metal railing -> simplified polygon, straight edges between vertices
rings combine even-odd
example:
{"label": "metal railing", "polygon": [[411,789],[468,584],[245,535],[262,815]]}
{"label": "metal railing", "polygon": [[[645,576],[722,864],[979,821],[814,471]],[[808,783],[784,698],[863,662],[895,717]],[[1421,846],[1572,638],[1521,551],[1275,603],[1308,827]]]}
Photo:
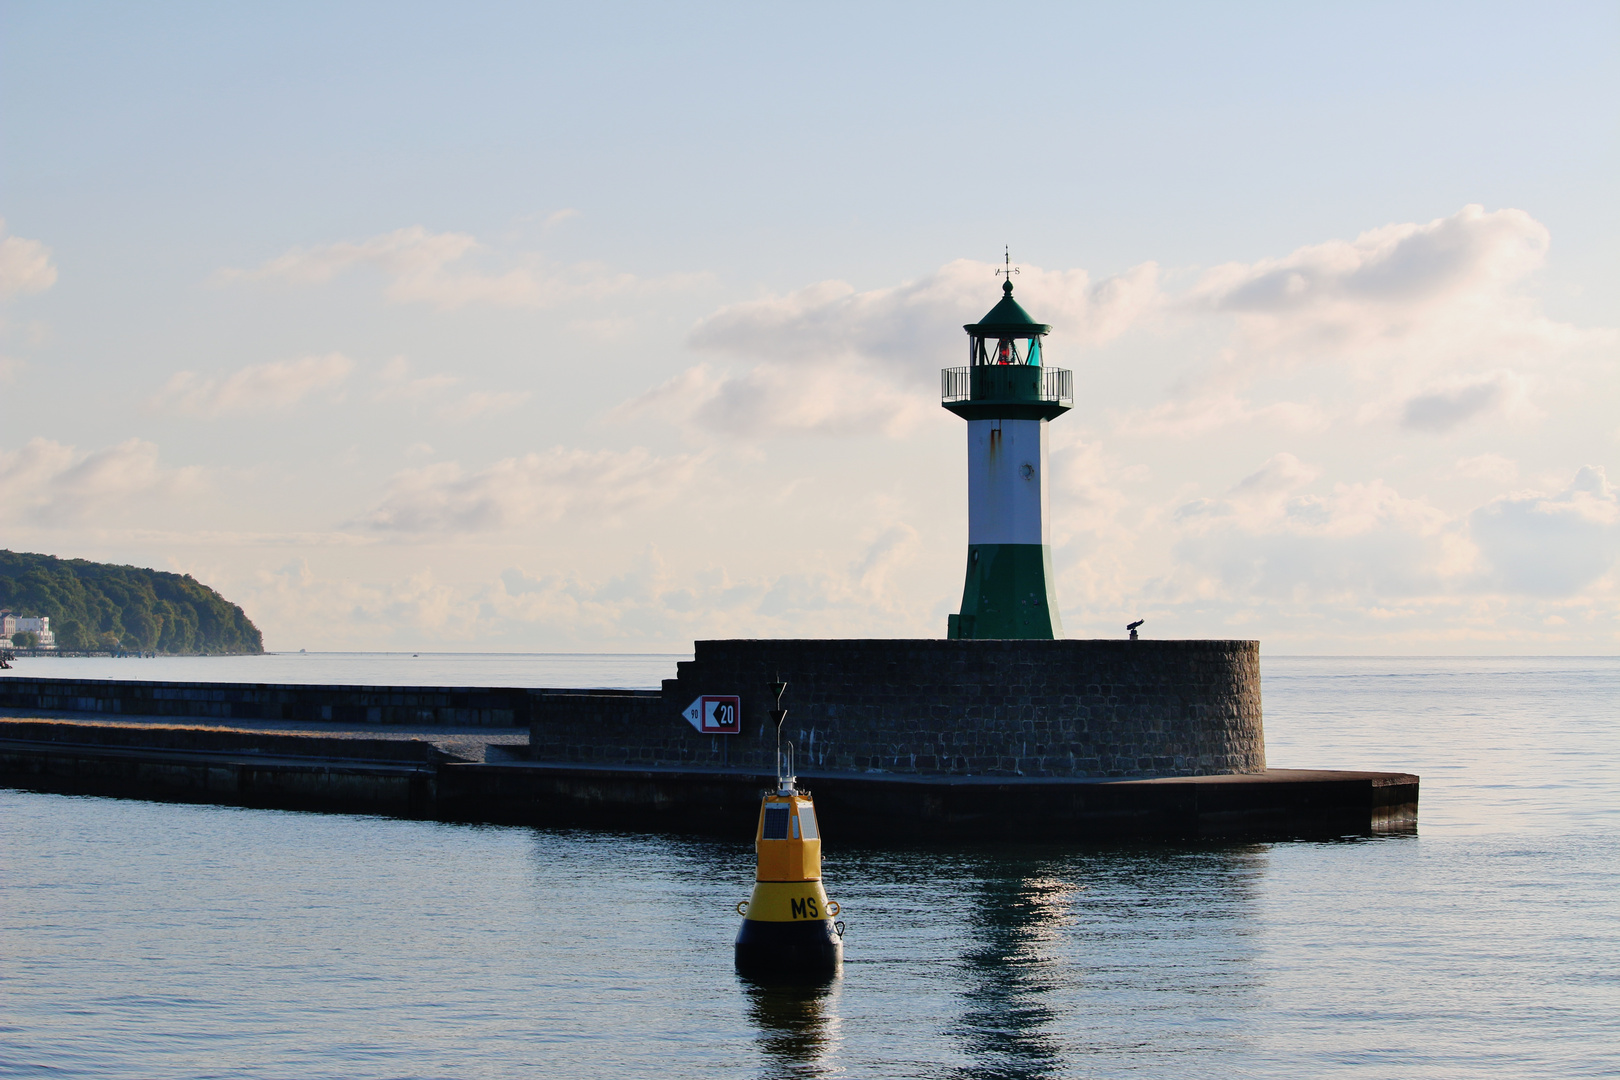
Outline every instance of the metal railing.
{"label": "metal railing", "polygon": [[1022,365],[976,365],[971,367],[946,368],[942,370],[942,403],[947,404],[975,401],[1011,401],[1048,402],[1069,406],[1073,404],[1073,385],[1072,370]]}

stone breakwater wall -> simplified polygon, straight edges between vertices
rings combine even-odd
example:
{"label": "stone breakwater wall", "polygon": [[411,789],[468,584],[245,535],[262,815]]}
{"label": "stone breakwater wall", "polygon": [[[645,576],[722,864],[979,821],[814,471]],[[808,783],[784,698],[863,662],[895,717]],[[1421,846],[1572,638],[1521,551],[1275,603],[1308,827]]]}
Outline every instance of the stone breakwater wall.
{"label": "stone breakwater wall", "polygon": [[319,721],[358,724],[457,725],[506,727],[528,724],[530,692],[521,689],[339,686],[308,684],[247,684],[126,680],[54,679],[6,676],[0,679],[0,708],[215,720]]}
{"label": "stone breakwater wall", "polygon": [[[599,765],[670,765],[775,770],[769,684],[778,676],[786,682],[784,739],[795,742],[799,772],[876,772],[904,774],[1051,777],[1138,777],[1260,773],[1265,764],[1257,641],[827,640],[699,640],[694,655],[660,691],[533,692],[530,755],[537,761]],[[700,735],[679,713],[704,694],[741,696],[742,732],[734,736]]]}

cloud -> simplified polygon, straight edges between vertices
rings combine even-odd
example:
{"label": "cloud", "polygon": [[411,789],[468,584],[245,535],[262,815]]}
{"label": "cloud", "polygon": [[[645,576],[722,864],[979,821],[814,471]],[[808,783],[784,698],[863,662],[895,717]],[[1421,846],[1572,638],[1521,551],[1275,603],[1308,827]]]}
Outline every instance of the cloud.
{"label": "cloud", "polygon": [[[621,417],[655,412],[702,436],[902,434],[935,408],[931,390],[943,358],[967,357],[961,325],[979,318],[998,299],[991,265],[958,259],[930,275],[898,286],[860,292],[842,281],[822,282],[791,293],[729,306],[701,321],[688,336],[688,346],[717,359],[694,366],[619,408]],[[1159,300],[1157,267],[1148,263],[1095,284],[1084,270],[1056,271],[1026,268],[1017,285],[1018,298],[1061,325],[1049,351],[1101,343],[1118,337],[1152,310]],[[742,362],[740,371],[720,366],[726,360]]]}
{"label": "cloud", "polygon": [[43,438],[34,438],[16,451],[0,452],[0,510],[13,527],[24,523],[69,524],[88,521],[114,509],[196,492],[203,488],[203,471],[197,468],[165,469],[159,465],[158,447],[137,437],[101,450],[85,453],[74,447]]}
{"label": "cloud", "polygon": [[[518,566],[452,579],[409,561],[399,570],[376,569],[368,580],[351,576],[325,576],[300,557],[273,569],[258,568],[229,593],[249,610],[273,647],[351,648],[417,648],[428,642],[478,642],[525,649],[635,646],[684,649],[698,636],[831,636],[855,631],[869,635],[913,635],[921,618],[933,625],[932,613],[918,610],[892,576],[914,557],[915,529],[897,522],[876,531],[849,564],[800,565],[781,573],[738,575],[716,565],[674,568],[652,543],[623,560],[617,571],[593,575],[546,558],[540,571]],[[412,559],[409,549],[390,546],[373,551],[374,562],[396,552]]]}
{"label": "cloud", "polygon": [[932,400],[897,386],[893,380],[848,361],[797,368],[768,363],[738,374],[721,372],[706,364],[697,365],[618,407],[613,414],[622,420],[651,414],[676,423],[692,435],[704,439],[743,438],[794,435],[904,434],[935,407]]}
{"label": "cloud", "polygon": [[[1534,374],[1576,351],[1613,344],[1613,329],[1584,329],[1548,320],[1530,287],[1529,277],[1542,265],[1550,241],[1547,228],[1520,209],[1489,211],[1471,204],[1454,215],[1425,223],[1394,224],[1370,230],[1349,241],[1337,240],[1302,247],[1283,257],[1222,265],[1205,272],[1187,292],[1170,300],[1165,308],[1212,333],[1229,319],[1229,335],[1211,360],[1199,362],[1176,387],[1170,405],[1255,397],[1264,409],[1267,388],[1281,385],[1278,373],[1315,369],[1319,381],[1335,382],[1334,399],[1362,404],[1338,410],[1341,418],[1392,424],[1411,432],[1443,433],[1485,416],[1525,420],[1541,415],[1528,397]],[[1228,425],[1248,421],[1242,410],[1227,409]]]}
{"label": "cloud", "polygon": [[1168,595],[1221,597],[1242,602],[1331,603],[1338,605],[1370,605],[1390,598],[1441,593],[1473,569],[1474,553],[1449,516],[1422,499],[1406,498],[1381,480],[1336,484],[1325,494],[1305,493],[1321,472],[1290,454],[1279,452],[1217,499],[1197,499],[1178,506],[1172,520],[1180,533],[1173,550],[1184,571],[1179,581],[1160,583]]}
{"label": "cloud", "polygon": [[1470,533],[1490,565],[1492,583],[1509,591],[1540,596],[1568,596],[1599,579],[1614,566],[1620,545],[1620,495],[1600,467],[1586,466],[1579,469],[1569,486],[1554,496],[1529,493],[1499,498],[1473,512],[1469,519]]}
{"label": "cloud", "polygon": [[13,236],[5,235],[5,222],[0,218],[0,300],[17,295],[44,292],[57,281],[57,270],[51,260],[51,250],[39,241]]}
{"label": "cloud", "polygon": [[[966,364],[966,340],[960,325],[975,321],[998,300],[992,265],[961,258],[920,279],[897,286],[861,292],[841,281],[823,282],[795,292],[730,306],[698,323],[687,342],[698,351],[758,361],[823,362],[855,357],[930,382],[942,356],[961,356]],[[1028,266],[1015,285],[1019,301],[1060,326],[1053,334],[1053,341],[1091,345],[1117,338],[1159,303],[1157,266],[1149,263],[1094,284],[1085,270],[1047,271]]]}
{"label": "cloud", "polygon": [[345,382],[353,368],[353,362],[341,353],[331,353],[323,356],[314,355],[249,366],[221,379],[188,371],[178,372],[155,394],[146,401],[152,410],[206,416],[285,410],[300,403],[318,391],[335,389]]}
{"label": "cloud", "polygon": [[707,278],[702,275],[675,275],[646,280],[627,273],[612,273],[597,264],[547,268],[533,255],[522,258],[523,265],[491,273],[468,267],[469,260],[490,250],[466,233],[432,233],[422,226],[412,226],[359,241],[293,249],[250,270],[228,269],[220,272],[221,281],[270,280],[300,285],[322,285],[353,269],[365,267],[380,272],[387,281],[385,297],[397,304],[426,304],[446,311],[474,304],[514,308],[546,308],[605,296],[689,287]]}
{"label": "cloud", "polygon": [[525,403],[532,395],[527,391],[473,391],[451,401],[450,390],[463,381],[461,377],[443,374],[411,378],[409,362],[402,357],[394,357],[376,375],[381,385],[373,398],[378,401],[400,401],[418,404],[435,403],[434,415],[450,422],[463,422],[479,416],[511,411]]}
{"label": "cloud", "polygon": [[[1583,467],[1561,492],[1509,494],[1457,515],[1375,479],[1320,488],[1321,470],[1282,452],[1215,498],[1183,500],[1160,525],[1172,537],[1165,571],[1106,597],[1123,608],[1131,601],[1163,612],[1162,620],[1218,610],[1230,625],[1287,627],[1294,644],[1325,630],[1329,638],[1349,634],[1385,652],[1399,643],[1573,641],[1613,620],[1617,564],[1620,560],[1620,495],[1598,467]],[[1482,454],[1459,465],[1487,476],[1501,476],[1514,467],[1506,458]]]}
{"label": "cloud", "polygon": [[478,416],[496,414],[513,410],[527,402],[531,395],[529,391],[475,391],[466,395],[458,401],[442,406],[436,414],[450,421],[462,422]]}
{"label": "cloud", "polygon": [[[1220,499],[1200,498],[1178,506],[1173,515],[1175,520],[1206,518],[1233,518],[1241,514],[1247,529],[1273,528],[1280,522],[1296,525],[1308,521],[1313,515],[1303,515],[1290,522],[1285,505],[1299,489],[1307,486],[1320,476],[1320,468],[1304,463],[1290,452],[1279,452],[1234,485]],[[1310,505],[1310,500],[1299,500],[1297,509]]]}
{"label": "cloud", "polygon": [[1471,377],[1453,378],[1409,397],[1399,405],[1399,425],[1409,430],[1437,433],[1448,432],[1474,420],[1488,417],[1509,418],[1529,418],[1544,415],[1529,402],[1524,378],[1507,371],[1499,371]]}
{"label": "cloud", "polygon": [[229,278],[277,280],[298,284],[324,284],[348,269],[364,265],[375,266],[408,290],[412,283],[442,272],[445,267],[481,247],[473,236],[457,233],[433,234],[418,226],[398,230],[359,242],[342,242],[310,248],[295,248],[251,271],[227,270],[222,273]]}
{"label": "cloud", "polygon": [[1316,403],[1283,401],[1261,406],[1232,392],[1216,392],[1190,398],[1173,398],[1149,408],[1130,411],[1122,415],[1115,424],[1117,430],[1140,436],[1167,436],[1177,438],[1193,438],[1233,426],[1264,426],[1297,433],[1321,431],[1329,426],[1330,418]]}
{"label": "cloud", "polygon": [[1358,423],[1391,423],[1404,431],[1425,434],[1445,435],[1478,421],[1491,420],[1497,425],[1524,425],[1540,420],[1547,414],[1533,403],[1530,396],[1531,379],[1510,370],[1500,369],[1492,371],[1446,375],[1414,385],[1411,378],[1392,374],[1387,381],[1391,388],[1368,398],[1353,414]]}
{"label": "cloud", "polygon": [[[1352,239],[1306,245],[1282,257],[1212,267],[1181,292],[1167,291],[1153,262],[1096,282],[1086,271],[1026,267],[1016,282],[1017,299],[1055,327],[1047,346],[1048,360],[1070,366],[1131,331],[1177,339],[1189,348],[1179,376],[1158,399],[1117,413],[1115,429],[1135,435],[1192,438],[1235,427],[1269,427],[1292,433],[1321,432],[1338,422],[1387,423],[1411,432],[1442,433],[1491,417],[1523,422],[1541,415],[1529,396],[1537,372],[1573,350],[1615,341],[1611,329],[1584,330],[1547,319],[1527,284],[1549,249],[1548,229],[1522,210],[1471,205],[1448,217],[1371,229]],[[837,280],[722,308],[695,325],[686,344],[707,358],[620,407],[619,416],[660,415],[700,438],[723,436],[903,434],[933,410],[930,389],[940,367],[966,362],[960,325],[980,315],[994,300],[990,265],[958,259],[917,280],[864,292]],[[1276,371],[1314,369],[1317,386],[1283,388]]]}
{"label": "cloud", "polygon": [[1508,209],[1487,213],[1481,205],[1468,205],[1453,216],[1424,223],[1393,224],[1361,233],[1354,241],[1336,240],[1301,248],[1282,258],[1220,265],[1205,273],[1184,300],[1187,306],[1236,315],[1249,338],[1262,343],[1302,342],[1317,347],[1402,337],[1433,323],[1439,316],[1485,311],[1542,262],[1550,242],[1548,230],[1522,210]]}
{"label": "cloud", "polygon": [[1454,475],[1462,478],[1509,482],[1517,478],[1520,471],[1516,462],[1499,454],[1487,453],[1459,459],[1452,470]]}
{"label": "cloud", "polygon": [[676,498],[703,460],[699,454],[660,458],[639,447],[622,452],[557,449],[503,460],[469,475],[457,463],[440,463],[397,473],[383,499],[361,521],[375,531],[491,533],[539,522],[556,522],[568,517],[597,518],[635,506],[662,505]]}
{"label": "cloud", "polygon": [[1268,459],[1259,469],[1245,477],[1233,487],[1231,494],[1247,501],[1266,500],[1289,493],[1314,481],[1321,473],[1320,468],[1303,463],[1293,453],[1281,452]]}
{"label": "cloud", "polygon": [[442,400],[445,394],[464,380],[460,377],[443,373],[413,378],[410,373],[411,367],[408,361],[401,355],[388,360],[377,373],[376,377],[381,386],[373,397],[379,401],[421,402]]}
{"label": "cloud", "polygon": [[472,641],[479,629],[466,601],[453,586],[439,581],[431,569],[424,568],[384,581],[358,581],[351,578],[324,578],[313,572],[307,560],[299,557],[275,569],[259,569],[233,590],[269,639],[287,643],[279,647],[354,648],[357,640],[377,647],[390,645],[418,648],[425,644]]}
{"label": "cloud", "polygon": [[736,576],[719,567],[675,572],[652,545],[622,573],[595,580],[573,571],[528,572],[516,567],[505,570],[494,586],[476,595],[474,602],[494,634],[560,645],[584,641],[642,641],[684,645],[696,637],[796,637],[859,634],[867,636],[913,635],[932,614],[917,608],[891,576],[914,557],[917,533],[904,523],[894,523],[872,537],[861,557],[850,565],[801,566],[781,574]]}
{"label": "cloud", "polygon": [[874,597],[882,597],[891,591],[894,571],[910,562],[917,553],[921,537],[917,530],[903,521],[885,528],[869,544],[863,556],[852,570],[851,576],[866,593]]}

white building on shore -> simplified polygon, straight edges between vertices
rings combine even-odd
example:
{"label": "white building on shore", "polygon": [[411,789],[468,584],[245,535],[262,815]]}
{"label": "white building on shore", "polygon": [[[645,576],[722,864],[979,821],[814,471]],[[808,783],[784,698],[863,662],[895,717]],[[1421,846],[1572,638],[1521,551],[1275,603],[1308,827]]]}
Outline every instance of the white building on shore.
{"label": "white building on shore", "polygon": [[8,611],[2,611],[0,617],[0,644],[10,644],[14,634],[30,632],[36,635],[38,649],[56,649],[54,635],[49,626],[49,617],[34,617],[18,616]]}

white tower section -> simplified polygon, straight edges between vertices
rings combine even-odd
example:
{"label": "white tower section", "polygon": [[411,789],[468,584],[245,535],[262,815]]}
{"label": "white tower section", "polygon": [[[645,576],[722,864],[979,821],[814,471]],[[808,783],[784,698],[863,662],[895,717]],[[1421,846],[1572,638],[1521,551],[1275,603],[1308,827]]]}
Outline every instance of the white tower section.
{"label": "white tower section", "polygon": [[968,421],[968,500],[970,545],[1050,545],[1049,526],[1045,512],[1047,489],[1047,423],[1039,419],[979,419]]}

